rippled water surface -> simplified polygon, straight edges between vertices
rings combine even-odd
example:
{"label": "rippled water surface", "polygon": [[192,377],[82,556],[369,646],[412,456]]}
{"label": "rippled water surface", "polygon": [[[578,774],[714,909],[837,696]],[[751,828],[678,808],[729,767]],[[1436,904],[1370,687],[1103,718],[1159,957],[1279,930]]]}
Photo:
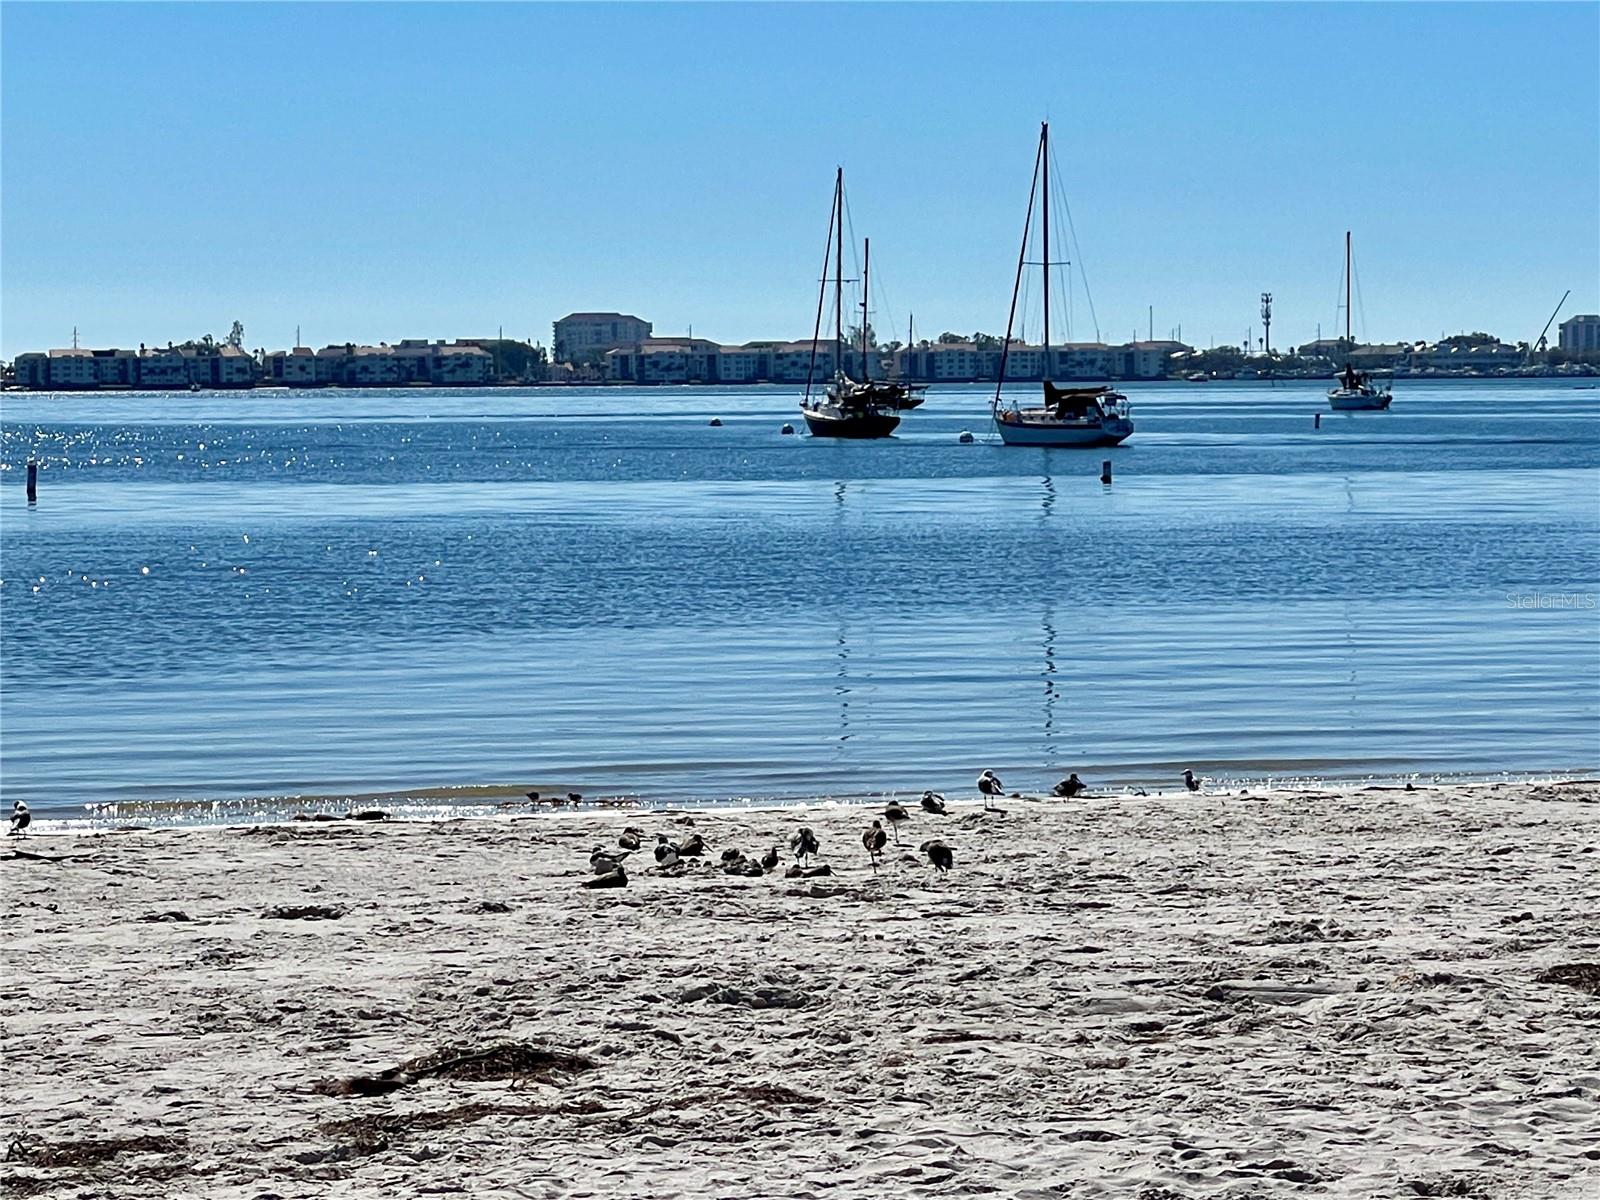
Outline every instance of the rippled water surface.
{"label": "rippled water surface", "polygon": [[[847,444],[780,435],[795,398],[782,390],[407,391],[95,396],[6,395],[0,415],[0,774],[6,796],[62,816],[99,802],[386,794],[480,796],[521,786],[674,799],[847,795],[895,788],[966,787],[978,767],[993,766],[1014,786],[1046,785],[1067,769],[1112,784],[1168,784],[1182,765],[1230,778],[1568,771],[1600,767],[1600,392],[1561,381],[1400,383],[1394,412],[1313,416],[1322,406],[1320,384],[1154,385],[1132,389],[1136,436],[1111,453],[1010,449],[986,440],[986,399],[978,389],[937,390],[889,442]],[[44,461],[38,505],[25,504],[21,468],[31,453]],[[1114,460],[1114,485],[1098,482],[1101,458]]]}

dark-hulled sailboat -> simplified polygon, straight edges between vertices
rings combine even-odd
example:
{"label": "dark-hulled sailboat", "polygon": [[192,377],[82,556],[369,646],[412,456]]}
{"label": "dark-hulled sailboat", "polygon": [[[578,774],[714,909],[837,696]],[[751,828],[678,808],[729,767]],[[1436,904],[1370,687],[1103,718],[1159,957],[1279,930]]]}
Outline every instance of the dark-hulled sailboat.
{"label": "dark-hulled sailboat", "polygon": [[[1053,356],[1050,333],[1050,244],[1049,221],[1050,197],[1049,174],[1050,163],[1048,123],[1042,123],[1022,243],[992,409],[993,420],[1004,444],[1037,447],[1090,447],[1118,445],[1134,432],[1126,397],[1107,385],[1062,388],[1051,382]],[[1007,363],[1036,195],[1041,195],[1044,290],[1044,363],[1041,405],[1035,408],[1003,403],[1002,397]],[[1043,188],[1038,187],[1042,171]]]}
{"label": "dark-hulled sailboat", "polygon": [[[871,379],[868,309],[868,286],[870,275],[870,241],[865,242],[862,275],[860,371],[863,379],[852,378],[844,363],[843,308],[843,184],[841,167],[837,172],[823,271],[821,276],[810,363],[801,410],[812,436],[859,439],[888,437],[900,423],[901,412],[921,404],[923,390],[898,381]],[[834,289],[834,329],[831,379],[817,396],[816,392],[817,361],[821,340],[821,322],[829,282]],[[834,272],[831,282],[828,277],[830,263]]]}

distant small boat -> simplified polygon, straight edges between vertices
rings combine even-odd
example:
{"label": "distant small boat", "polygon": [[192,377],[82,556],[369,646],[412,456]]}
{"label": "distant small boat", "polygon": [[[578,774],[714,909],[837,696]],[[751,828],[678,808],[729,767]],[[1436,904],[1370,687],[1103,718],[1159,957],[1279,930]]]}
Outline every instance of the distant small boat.
{"label": "distant small boat", "polygon": [[[854,439],[875,439],[890,436],[900,423],[900,413],[922,404],[924,390],[898,381],[871,380],[868,309],[868,283],[870,276],[870,240],[865,243],[862,277],[861,322],[861,380],[853,379],[844,368],[843,305],[843,184],[841,167],[837,172],[823,277],[819,291],[816,323],[812,343],[812,363],[800,409],[812,436]],[[835,322],[832,378],[819,398],[813,395],[813,373],[820,341],[822,312],[827,289],[827,258],[832,260]]]}
{"label": "distant small boat", "polygon": [[1204,383],[1209,382],[1209,377],[1203,372],[1194,372],[1187,376],[1187,381],[1193,383]]}
{"label": "distant small boat", "polygon": [[[1347,359],[1345,368],[1338,377],[1339,386],[1328,391],[1330,407],[1335,411],[1367,411],[1388,410],[1392,401],[1392,388],[1374,385],[1371,374],[1357,371]],[[1350,327],[1351,263],[1351,235],[1347,230],[1345,274],[1346,289],[1345,306],[1346,325],[1345,346],[1353,346]]]}
{"label": "distant small boat", "polygon": [[[1106,386],[1059,388],[1051,382],[1049,209],[1050,205],[1048,122],[1042,124],[1033,178],[1037,185],[1042,169],[1043,185],[1031,191],[1005,339],[1002,349],[998,381],[992,405],[992,417],[1004,444],[1033,447],[1088,447],[1117,445],[1133,433],[1126,396]],[[1003,406],[1002,395],[1012,333],[1036,194],[1042,198],[1044,376],[1040,407]]]}

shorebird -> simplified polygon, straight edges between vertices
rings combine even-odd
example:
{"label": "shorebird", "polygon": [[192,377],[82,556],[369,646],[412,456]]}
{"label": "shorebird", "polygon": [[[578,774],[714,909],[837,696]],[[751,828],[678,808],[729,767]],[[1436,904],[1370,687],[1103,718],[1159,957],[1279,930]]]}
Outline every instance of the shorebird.
{"label": "shorebird", "polygon": [[583,800],[582,794],[577,792],[568,792],[566,798],[570,804],[577,805]]}
{"label": "shorebird", "polygon": [[736,862],[744,858],[743,852],[730,847],[724,850],[720,857],[720,861],[725,865]]}
{"label": "shorebird", "polygon": [[875,819],[863,834],[862,839],[863,844],[869,854],[869,860],[874,872],[877,871],[879,858],[889,838],[882,827],[881,821]]}
{"label": "shorebird", "polygon": [[1201,788],[1201,782],[1194,775],[1191,769],[1186,768],[1183,772],[1183,779],[1187,790],[1192,793],[1200,792]]}
{"label": "shorebird", "polygon": [[894,840],[898,845],[898,829],[899,825],[910,819],[910,813],[897,801],[890,801],[887,805],[883,816],[889,823],[894,835]]}
{"label": "shorebird", "polygon": [[819,842],[811,830],[807,827],[801,827],[791,840],[791,847],[798,861],[808,859],[819,852]]}
{"label": "shorebird", "polygon": [[664,834],[658,834],[654,854],[658,867],[664,870],[677,865],[679,861],[679,857],[677,847],[670,843]]}
{"label": "shorebird", "polygon": [[622,863],[629,853],[611,854],[602,847],[596,846],[591,854],[590,863],[594,875],[603,875],[621,869]]}
{"label": "shorebird", "polygon": [[977,785],[980,792],[985,798],[985,811],[999,811],[988,802],[995,797],[1005,796],[1004,787],[1000,780],[992,771],[987,769],[978,777]]}
{"label": "shorebird", "polygon": [[625,871],[619,863],[614,870],[583,881],[580,886],[591,889],[626,887],[628,882]]}
{"label": "shorebird", "polygon": [[1072,773],[1069,777],[1056,784],[1052,790],[1054,795],[1058,797],[1070,798],[1078,796],[1086,790],[1086,786],[1076,773]]}
{"label": "shorebird", "polygon": [[777,868],[780,863],[780,855],[777,848],[773,847],[763,855],[760,861],[760,865],[764,870],[769,871]]}
{"label": "shorebird", "polygon": [[942,874],[949,871],[953,865],[953,851],[947,844],[937,840],[932,840],[922,843],[919,849],[926,854],[930,863]]}
{"label": "shorebird", "polygon": [[632,827],[626,827],[618,840],[619,846],[626,850],[631,851],[639,849],[642,842],[642,831]]}
{"label": "shorebird", "polygon": [[945,814],[946,808],[946,800],[942,795],[931,791],[924,791],[921,798],[921,807],[926,812],[939,815]]}
{"label": "shorebird", "polygon": [[700,857],[705,851],[705,842],[699,833],[693,833],[676,848],[680,857]]}
{"label": "shorebird", "polygon": [[31,823],[31,813],[26,803],[18,799],[14,804],[7,836],[16,835],[22,836]]}
{"label": "shorebird", "polygon": [[535,803],[539,802],[541,798],[541,794],[537,791],[529,791],[525,793],[528,800]]}

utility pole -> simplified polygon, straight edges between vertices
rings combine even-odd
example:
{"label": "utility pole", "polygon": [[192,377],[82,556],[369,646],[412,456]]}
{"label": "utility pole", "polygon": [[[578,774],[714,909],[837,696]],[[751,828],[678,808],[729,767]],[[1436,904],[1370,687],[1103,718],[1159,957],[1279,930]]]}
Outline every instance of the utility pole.
{"label": "utility pole", "polygon": [[1273,298],[1271,292],[1262,292],[1261,297],[1261,315],[1264,325],[1264,345],[1266,354],[1270,356],[1270,326],[1272,314],[1272,302]]}
{"label": "utility pole", "polygon": [[78,329],[76,325],[73,326],[73,348],[74,350],[78,349],[78,339],[79,341]]}
{"label": "utility pole", "polygon": [[1154,341],[1153,334],[1153,304],[1148,307],[1148,340]]}

